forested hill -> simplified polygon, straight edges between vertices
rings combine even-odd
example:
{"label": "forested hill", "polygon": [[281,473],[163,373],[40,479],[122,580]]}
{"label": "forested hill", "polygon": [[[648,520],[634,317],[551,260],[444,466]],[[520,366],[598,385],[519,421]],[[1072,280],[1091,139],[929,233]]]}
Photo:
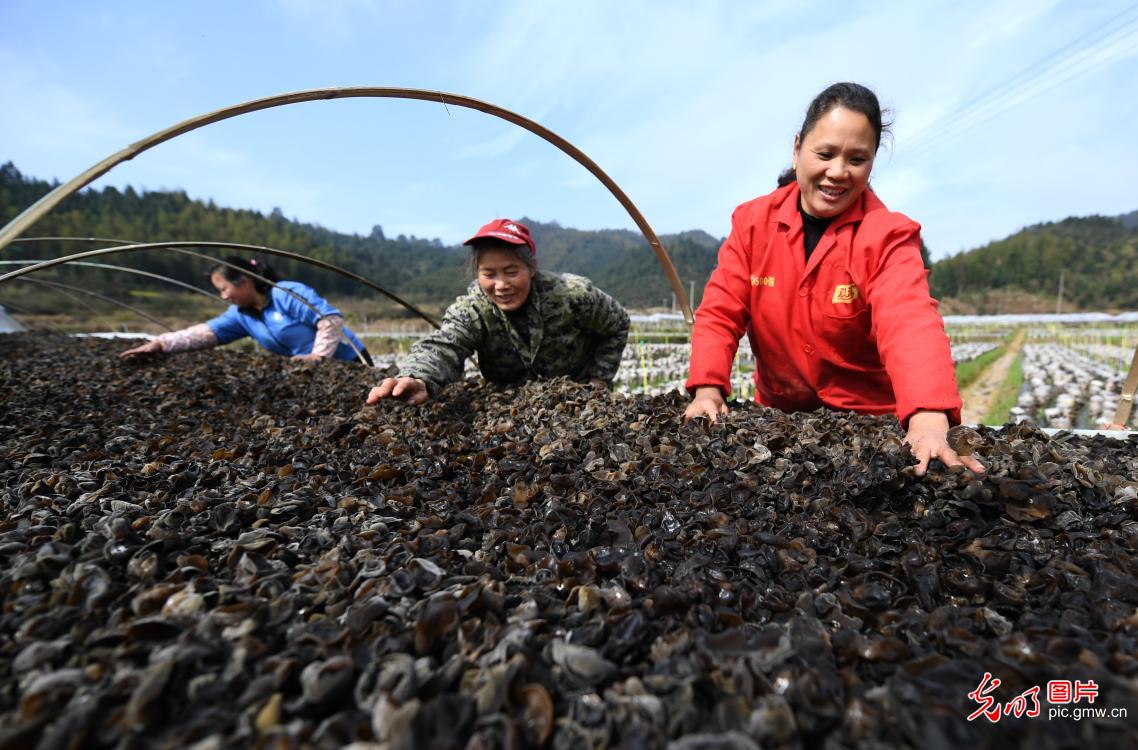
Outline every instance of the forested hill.
{"label": "forested hill", "polygon": [[[266,215],[256,211],[225,208],[189,198],[184,192],[139,192],[110,187],[81,191],[36,224],[29,234],[39,236],[111,237],[137,241],[223,241],[259,245],[292,251],[348,268],[419,304],[440,309],[465,289],[469,279],[466,248],[444,246],[440,241],[405,236],[387,237],[379,225],[367,236],[342,233],[285,218],[279,209]],[[934,294],[945,303],[945,311],[992,313],[1053,309],[1061,271],[1064,275],[1064,309],[1138,309],[1138,215],[1137,211],[1118,217],[1073,218],[1027,228],[1009,237],[935,263],[930,279]],[[670,301],[670,286],[642,235],[628,230],[578,230],[518,217],[531,227],[538,245],[541,268],[584,274],[627,306],[636,307],[658,306]],[[720,240],[700,230],[661,237],[687,289],[693,281],[698,299],[715,263]],[[52,184],[25,176],[10,163],[0,166],[0,226],[52,189]],[[164,250],[108,259],[208,287],[202,261]],[[336,274],[273,260],[282,276],[305,280],[328,295],[373,294]],[[15,244],[3,252],[3,259],[52,257],[90,247],[79,244]],[[71,277],[107,286],[146,285],[145,279],[76,268]]]}
{"label": "forested hill", "polygon": [[[622,302],[636,306],[660,306],[670,303],[671,288],[653,252],[641,234],[626,230],[580,230],[563,228],[557,224],[527,221],[539,249],[539,262],[545,267],[586,276]],[[695,281],[697,298],[715,266],[718,249],[722,241],[702,231],[691,231],[673,235],[662,235],[661,239],[686,289],[690,291],[690,282]]]}
{"label": "forested hill", "polygon": [[[278,209],[266,215],[256,211],[225,208],[189,198],[184,192],[139,192],[110,187],[80,191],[38,222],[27,236],[101,237],[137,241],[222,241],[265,246],[290,251],[345,267],[415,302],[437,306],[447,304],[469,284],[467,248],[444,246],[440,241],[405,236],[387,237],[379,225],[367,236],[335,232],[316,225],[286,219]],[[621,230],[581,231],[521,218],[532,230],[538,245],[541,268],[584,274],[626,305],[638,307],[660,305],[670,299],[670,286],[646,240],[639,234]],[[696,282],[698,294],[714,266],[719,240],[699,231],[661,237],[683,280]],[[0,225],[4,224],[56,186],[21,174],[12,163],[0,165]],[[202,260],[162,250],[107,258],[107,262],[135,267],[205,286]],[[339,275],[271,258],[282,276],[307,280],[326,294],[373,294]],[[4,251],[4,259],[55,257],[93,247],[79,243],[15,243]],[[90,269],[73,269],[71,277],[108,286],[128,285],[162,287],[158,282]]]}
{"label": "forested hill", "polygon": [[[990,307],[993,293],[1024,293],[1048,298],[1054,304],[1062,274],[1065,309],[1076,307],[1087,310],[1138,309],[1138,211],[1118,217],[1069,218],[1062,221],[1032,226],[1006,238],[937,262],[930,277],[933,294],[939,298],[965,299],[987,296]],[[996,312],[990,308],[978,312]]]}

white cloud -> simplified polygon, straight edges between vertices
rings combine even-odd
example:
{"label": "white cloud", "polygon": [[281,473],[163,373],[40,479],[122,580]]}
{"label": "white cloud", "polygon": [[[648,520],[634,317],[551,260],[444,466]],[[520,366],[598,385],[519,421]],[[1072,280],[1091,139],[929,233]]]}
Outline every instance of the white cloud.
{"label": "white cloud", "polygon": [[1033,23],[1048,16],[1061,0],[1008,0],[1000,3],[991,3],[980,9],[963,38],[974,55],[993,44],[1013,43],[1016,38]]}
{"label": "white cloud", "polygon": [[517,145],[531,134],[517,126],[491,138],[461,146],[452,152],[452,158],[459,160],[472,159],[489,159],[504,156],[513,151]]}
{"label": "white cloud", "polygon": [[[37,176],[66,178],[131,141],[176,119],[255,95],[332,81],[418,85],[475,96],[532,118],[580,147],[622,187],[659,233],[698,228],[724,235],[732,207],[767,190],[789,159],[790,143],[811,97],[832,80],[855,80],[872,85],[897,114],[895,152],[882,152],[874,180],[886,204],[921,221],[934,254],[984,242],[1022,225],[1082,210],[1134,210],[1129,184],[1138,162],[1125,125],[1138,115],[1129,96],[1138,73],[1132,35],[1084,60],[1059,57],[1036,72],[1053,71],[1034,88],[1010,88],[968,128],[953,129],[963,105],[1130,6],[1122,0],[1093,4],[1043,2],[854,4],[830,0],[806,3],[550,2],[455,3],[273,0],[178,17],[185,29],[159,15],[135,18],[120,38],[115,22],[100,28],[100,46],[119,53],[100,73],[82,75],[99,56],[55,38],[70,21],[57,16],[7,45],[0,29],[0,95],[15,104],[0,121],[0,140],[21,169]],[[586,228],[633,225],[599,183],[577,164],[518,127],[466,110],[405,106],[397,110],[336,103],[247,118],[167,143],[107,175],[106,182],[177,186],[233,205],[268,210],[275,205],[303,220],[363,232],[378,222],[389,232],[460,239],[491,214],[527,214]],[[223,17],[228,29],[254,28],[233,64],[216,65],[230,39],[215,32]],[[124,59],[141,60],[127,81],[121,74]],[[62,47],[87,53],[55,56]]]}
{"label": "white cloud", "polygon": [[339,39],[350,37],[368,27],[369,22],[373,22],[380,16],[383,4],[375,0],[269,0],[270,7],[282,13],[309,34],[320,36],[329,36]]}
{"label": "white cloud", "polygon": [[12,158],[21,170],[44,177],[69,178],[140,136],[139,131],[122,121],[119,114],[108,102],[59,82],[62,77],[48,61],[17,60],[15,55],[0,50],[0,68],[6,72],[0,79],[0,100],[7,103],[0,125],[0,141],[5,147],[4,159]]}

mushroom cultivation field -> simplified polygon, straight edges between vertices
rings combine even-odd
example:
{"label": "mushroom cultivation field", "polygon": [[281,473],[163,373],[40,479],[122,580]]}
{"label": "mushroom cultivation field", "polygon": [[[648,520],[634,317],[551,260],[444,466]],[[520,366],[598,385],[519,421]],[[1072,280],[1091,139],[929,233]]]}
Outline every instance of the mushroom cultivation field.
{"label": "mushroom cultivation field", "polygon": [[1115,412],[1125,375],[1112,366],[1080,354],[1069,348],[1053,344],[1030,344],[1024,347],[1022,366],[1025,384],[1011,413],[1012,419],[1035,419],[1045,427],[1068,429],[1086,424],[1095,425],[1109,422]]}
{"label": "mushroom cultivation field", "polygon": [[917,478],[897,420],[830,412],[788,414],[740,403],[718,422],[681,425],[682,395],[625,395],[558,380],[499,390],[467,380],[422,407],[362,405],[376,374],[355,363],[309,362],[220,350],[130,362],[118,361],[116,342],[14,334],[0,339],[0,748],[617,748],[728,750],[759,748],[1105,748],[1138,747],[1138,441],[1044,433],[1030,424],[952,433],[953,443],[982,457],[991,470],[983,477],[934,467]]}

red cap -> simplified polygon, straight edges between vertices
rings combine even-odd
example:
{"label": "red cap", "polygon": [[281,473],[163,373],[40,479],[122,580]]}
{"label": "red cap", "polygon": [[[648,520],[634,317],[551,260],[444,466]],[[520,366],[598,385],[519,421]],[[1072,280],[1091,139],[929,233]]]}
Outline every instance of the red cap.
{"label": "red cap", "polygon": [[475,235],[462,244],[471,245],[481,239],[497,239],[511,244],[522,245],[528,245],[532,254],[536,255],[536,246],[528,228],[521,223],[508,219],[496,219],[480,228]]}

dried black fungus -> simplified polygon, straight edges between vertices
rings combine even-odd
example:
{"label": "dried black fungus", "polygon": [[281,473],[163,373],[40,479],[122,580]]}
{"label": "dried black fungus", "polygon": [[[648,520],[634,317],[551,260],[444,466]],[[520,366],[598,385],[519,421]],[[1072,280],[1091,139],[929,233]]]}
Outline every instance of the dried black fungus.
{"label": "dried black fungus", "polygon": [[[627,397],[559,380],[505,389],[458,383],[423,408],[361,405],[374,376],[359,366],[216,351],[121,363],[111,342],[9,335],[0,342],[0,747],[455,747],[827,748],[1036,746],[1041,748],[1135,746],[1138,709],[1138,442],[1042,433],[1030,425],[955,431],[952,438],[990,464],[986,477],[932,466],[929,478],[916,478],[896,420],[830,412],[788,415],[742,403],[714,425],[698,420],[682,428],[683,396]],[[1053,679],[1097,682],[1096,706],[1129,711],[1129,718],[966,720],[985,671],[999,677],[1001,702]]]}

